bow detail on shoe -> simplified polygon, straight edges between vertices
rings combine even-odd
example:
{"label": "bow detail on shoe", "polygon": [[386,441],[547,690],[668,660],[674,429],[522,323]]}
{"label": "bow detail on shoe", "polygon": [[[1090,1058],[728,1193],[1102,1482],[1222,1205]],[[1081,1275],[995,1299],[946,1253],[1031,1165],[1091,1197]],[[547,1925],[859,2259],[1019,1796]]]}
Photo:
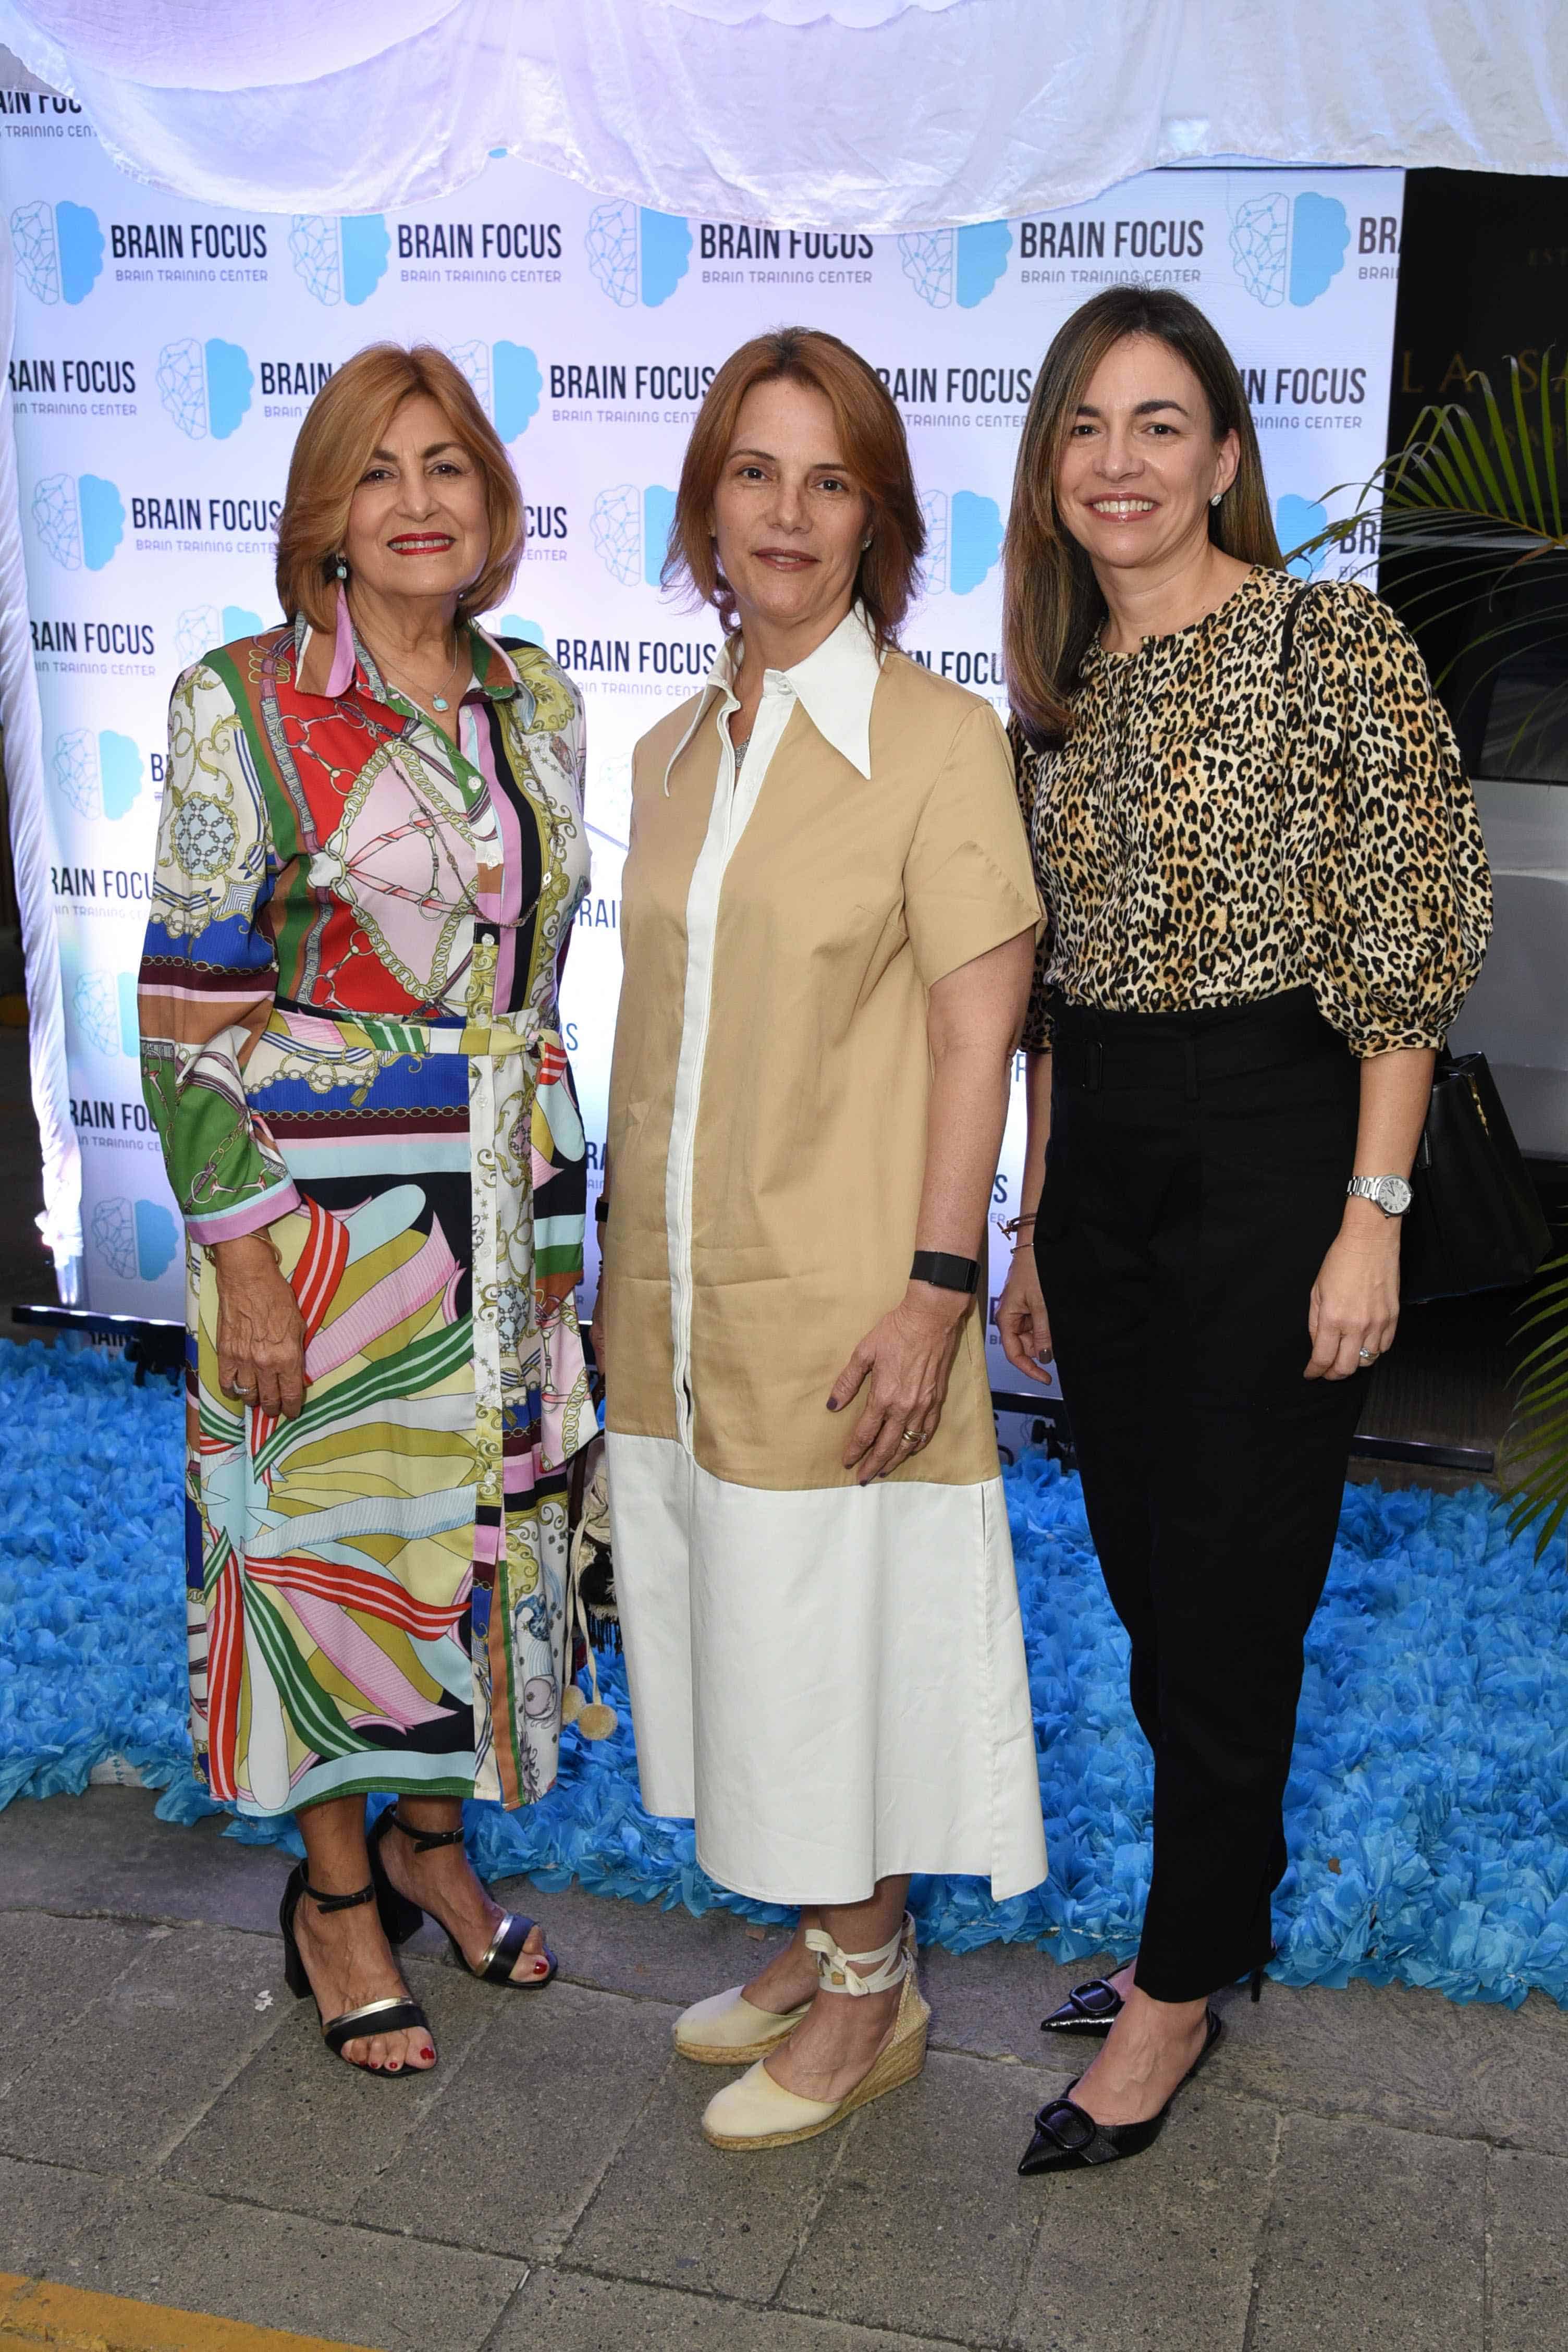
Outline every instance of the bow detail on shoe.
{"label": "bow detail on shoe", "polygon": [[1042,2031],[1060,2032],[1108,2031],[1123,2007],[1122,1996],[1108,1979],[1094,1979],[1071,1989],[1066,2000],[1042,2021]]}
{"label": "bow detail on shoe", "polygon": [[806,1930],[805,1947],[816,1955],[819,1990],[859,1998],[896,1988],[909,1973],[913,1942],[912,1923],[907,1914],[898,1931],[881,1947],[864,1954],[847,1954],[824,1929]]}

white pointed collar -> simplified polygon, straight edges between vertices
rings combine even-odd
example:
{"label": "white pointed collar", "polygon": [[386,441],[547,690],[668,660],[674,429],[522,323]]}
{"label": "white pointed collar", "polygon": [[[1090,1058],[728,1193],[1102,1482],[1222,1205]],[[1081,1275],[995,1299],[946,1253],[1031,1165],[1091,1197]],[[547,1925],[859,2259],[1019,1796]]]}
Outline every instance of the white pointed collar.
{"label": "white pointed collar", "polygon": [[[786,690],[800,701],[819,734],[868,781],[871,772],[869,733],[872,704],[882,662],[863,608],[857,604],[825,642],[790,670],[765,672],[764,690]],[[692,721],[667,764],[663,784],[668,793],[669,772],[691,740],[710,706],[713,694],[723,696],[726,709],[737,707],[732,684],[741,649],[737,641],[733,657],[730,645],[721,648],[710,671]]]}

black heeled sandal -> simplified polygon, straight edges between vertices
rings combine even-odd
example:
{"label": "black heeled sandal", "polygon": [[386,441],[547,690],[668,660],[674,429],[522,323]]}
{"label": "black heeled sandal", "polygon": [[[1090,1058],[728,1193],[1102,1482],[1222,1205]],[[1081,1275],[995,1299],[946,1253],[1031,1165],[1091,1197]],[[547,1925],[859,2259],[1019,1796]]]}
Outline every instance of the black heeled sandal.
{"label": "black heeled sandal", "polygon": [[[279,1926],[285,1950],[285,1978],[289,1990],[298,1999],[315,1996],[299,1947],[294,1923],[300,1902],[308,1895],[322,1914],[352,1909],[378,1899],[374,1883],[350,1895],[324,1895],[309,1885],[304,1863],[297,1864],[287,1883],[279,1908]],[[322,2015],[319,2000],[316,2003],[322,2038],[333,2054],[341,2059],[345,2044],[352,2040],[413,2029],[430,2030],[426,2013],[407,1993],[384,1997],[328,2020]],[[396,2068],[373,2066],[344,2059],[353,2070],[378,2079],[402,2079],[433,2070],[407,2065]]]}
{"label": "black heeled sandal", "polygon": [[[1095,1979],[1072,1989],[1066,2000],[1041,2021],[1041,2032],[1080,2036],[1107,2033],[1122,2010],[1123,1997],[1108,1979]],[[1260,2002],[1266,1964],[1254,1968],[1248,1979],[1252,2005]],[[1271,1948],[1270,1960],[1276,1956]]]}
{"label": "black heeled sandal", "polygon": [[1115,2126],[1100,2124],[1072,2101],[1070,2095],[1078,2081],[1068,2085],[1068,2095],[1049,2102],[1036,2114],[1034,2136],[1017,2168],[1021,2176],[1103,2166],[1141,2154],[1160,2136],[1176,2097],[1205,2062],[1224,2031],[1221,2019],[1212,2010],[1207,2012],[1205,2045],[1162,2109],[1152,2118]]}
{"label": "black heeled sandal", "polygon": [[[423,1908],[393,1885],[380,1848],[387,1831],[394,1826],[411,1841],[416,1854],[464,1842],[463,1829],[426,1833],[400,1820],[395,1805],[385,1809],[375,1822],[368,1841],[374,1889],[384,1930],[394,1948],[402,1944],[416,1932],[426,1915]],[[552,1981],[557,1970],[556,1957],[546,1948],[547,1973],[518,1980],[510,1974],[535,1924],[531,1919],[507,1912],[502,1918],[479,1968],[471,1967],[456,1936],[439,1921],[458,1963],[469,1976],[520,1990],[540,1990]]]}

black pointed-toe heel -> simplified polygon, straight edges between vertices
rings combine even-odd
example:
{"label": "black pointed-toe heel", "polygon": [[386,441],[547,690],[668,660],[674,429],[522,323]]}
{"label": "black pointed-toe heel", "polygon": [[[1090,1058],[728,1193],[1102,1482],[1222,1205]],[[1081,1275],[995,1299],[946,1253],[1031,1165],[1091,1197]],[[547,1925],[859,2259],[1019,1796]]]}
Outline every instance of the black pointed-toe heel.
{"label": "black pointed-toe heel", "polygon": [[1224,2031],[1217,2013],[1207,2011],[1205,2046],[1163,2107],[1151,2118],[1116,2126],[1101,2125],[1071,2100],[1070,2092],[1077,2087],[1076,2080],[1069,2087],[1068,2095],[1046,2104],[1036,2115],[1034,2135],[1017,2170],[1021,2176],[1100,2167],[1136,2156],[1148,2148],[1162,2132],[1175,2098],[1204,2064]]}
{"label": "black pointed-toe heel", "polygon": [[[376,1895],[384,1931],[395,1945],[405,1941],[416,1931],[426,1915],[423,1909],[392,1885],[380,1848],[386,1831],[394,1826],[410,1840],[416,1854],[464,1842],[463,1829],[425,1833],[401,1820],[394,1805],[380,1815],[370,1836],[370,1856]],[[458,1963],[473,1978],[522,1990],[542,1990],[557,1974],[557,1958],[546,1948],[547,1972],[530,1979],[513,1979],[511,1972],[535,1924],[530,1917],[505,1913],[479,1967],[471,1967],[458,1938],[440,1922]]]}
{"label": "black pointed-toe heel", "polygon": [[[374,1883],[351,1895],[327,1895],[309,1885],[304,1863],[296,1865],[286,1885],[279,1910],[279,1926],[285,1949],[285,1979],[289,1990],[298,1999],[314,1996],[295,1933],[295,1919],[300,1900],[308,1895],[324,1914],[353,1908],[376,1900]],[[345,2044],[354,2039],[414,2029],[430,2032],[427,2015],[407,1993],[380,1999],[327,2020],[316,2003],[322,2038],[334,2055],[342,2059]],[[377,2079],[402,2079],[432,2070],[406,2065],[396,2069],[372,2066],[344,2059],[353,2070]]]}
{"label": "black pointed-toe heel", "polygon": [[1124,2006],[1122,1996],[1108,1979],[1095,1979],[1072,1989],[1066,2000],[1042,2021],[1041,2031],[1054,2033],[1082,2036],[1107,2033]]}

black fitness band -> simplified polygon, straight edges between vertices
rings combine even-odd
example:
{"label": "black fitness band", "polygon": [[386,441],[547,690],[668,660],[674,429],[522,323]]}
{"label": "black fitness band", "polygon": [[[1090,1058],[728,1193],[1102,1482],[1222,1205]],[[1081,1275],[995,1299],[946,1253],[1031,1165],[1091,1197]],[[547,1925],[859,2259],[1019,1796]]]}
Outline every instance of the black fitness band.
{"label": "black fitness band", "polygon": [[973,1295],[978,1289],[979,1265],[976,1260],[953,1254],[918,1250],[913,1256],[910,1278],[938,1287]]}

